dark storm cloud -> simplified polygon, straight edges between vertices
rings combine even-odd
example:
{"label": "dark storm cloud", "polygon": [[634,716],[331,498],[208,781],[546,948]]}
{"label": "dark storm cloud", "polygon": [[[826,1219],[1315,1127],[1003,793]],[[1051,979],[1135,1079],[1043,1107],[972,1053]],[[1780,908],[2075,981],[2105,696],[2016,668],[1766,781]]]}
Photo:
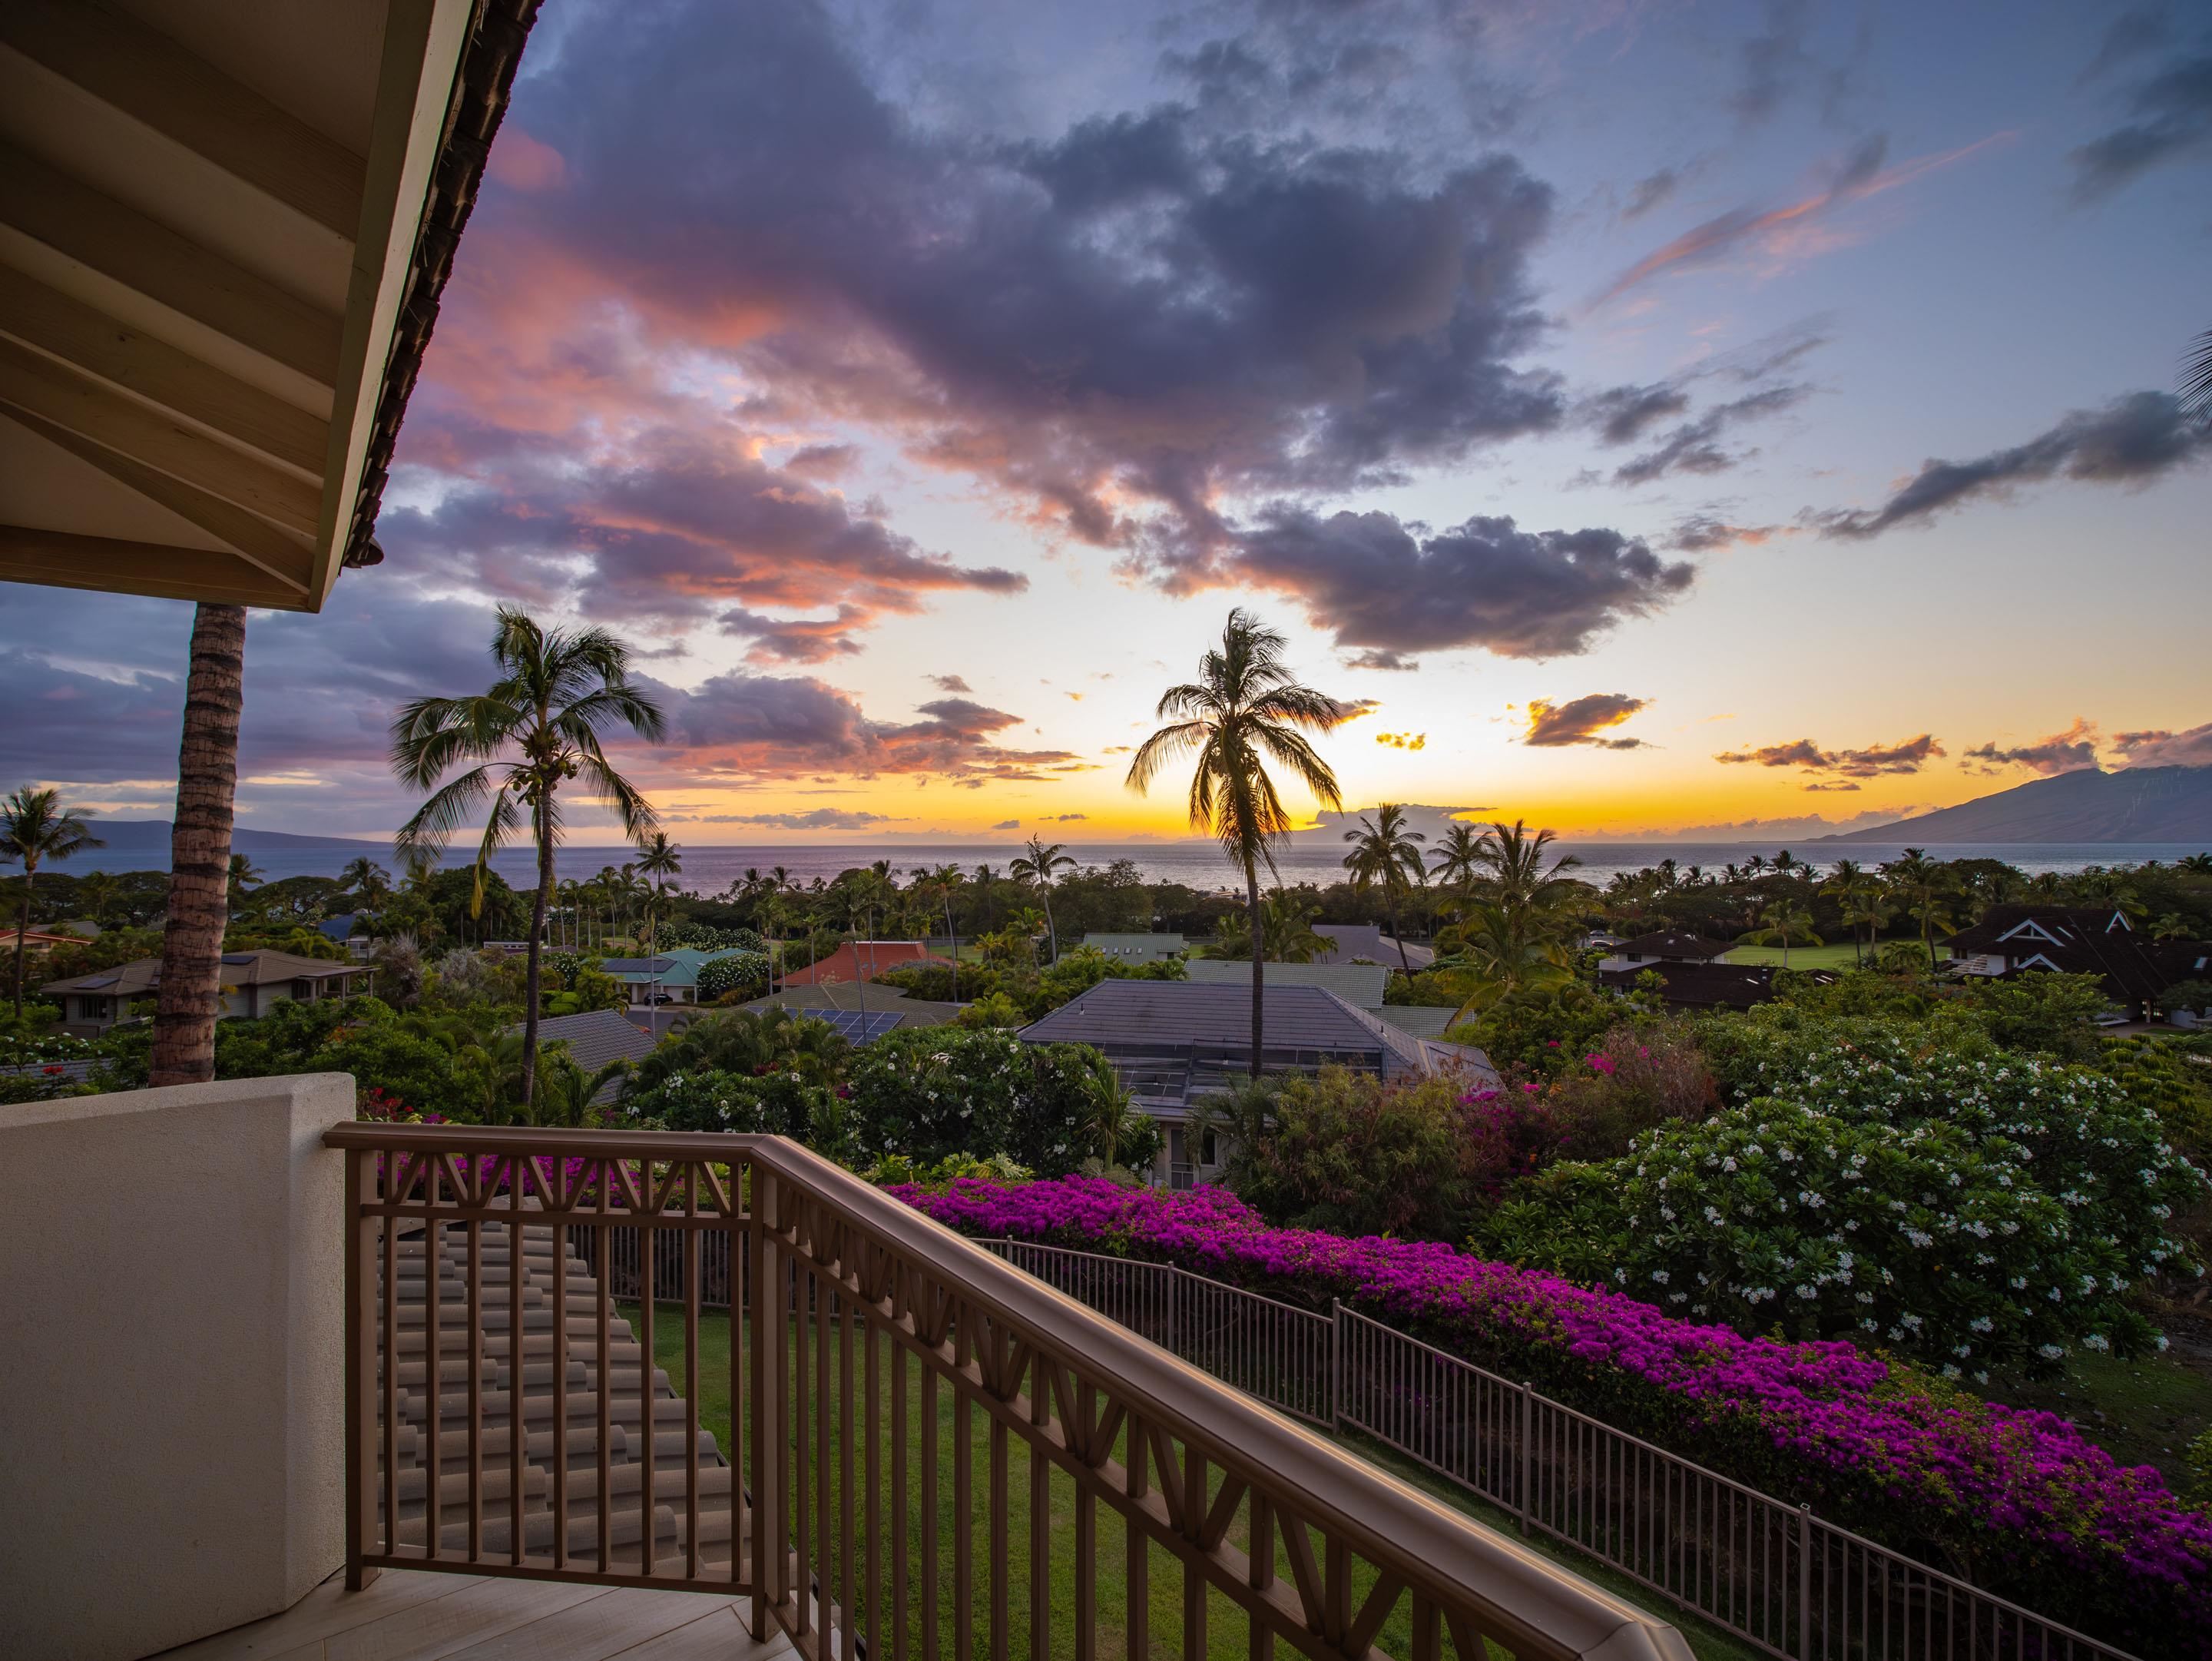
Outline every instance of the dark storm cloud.
{"label": "dark storm cloud", "polygon": [[2098,764],[2098,742],[2096,725],[2078,716],[2067,730],[2020,746],[2001,747],[1993,741],[1969,749],[1963,753],[1966,759],[1987,764],[1991,768],[2008,764],[2022,765],[2045,776],[2094,767]]}
{"label": "dark storm cloud", "polygon": [[2075,168],[2074,195],[2077,202],[2093,202],[2113,193],[2151,169],[2212,149],[2212,50],[2201,44],[2191,51],[2174,57],[2131,88],[2124,105],[2128,119],[2072,152],[2069,158]]}
{"label": "dark storm cloud", "polygon": [[1220,133],[1176,105],[1082,122],[1044,143],[992,144],[915,128],[871,82],[813,4],[757,3],[585,13],[549,71],[518,93],[514,119],[563,156],[565,189],[507,200],[485,234],[550,246],[593,288],[621,293],[658,329],[726,354],[757,377],[761,418],[800,411],[862,420],[897,433],[918,458],[988,476],[1080,538],[1105,545],[1128,539],[1131,517],[1163,510],[1194,535],[1215,532],[1210,494],[1222,489],[1336,489],[1464,456],[1473,447],[1557,425],[1562,399],[1553,378],[1512,367],[1541,333],[1526,264],[1550,216],[1551,192],[1502,155],[1431,175],[1397,152]]}
{"label": "dark storm cloud", "polygon": [[1741,751],[1717,753],[1713,759],[1727,764],[1753,764],[1767,768],[1792,767],[1860,778],[1917,772],[1931,759],[1946,756],[1947,751],[1927,733],[1899,743],[1838,751],[1826,751],[1808,739]]}
{"label": "dark storm cloud", "polygon": [[1648,705],[1649,700],[1615,693],[1586,695],[1555,706],[1542,699],[1531,699],[1527,707],[1528,728],[1522,742],[1534,748],[1588,745],[1615,751],[1645,747],[1644,739],[1604,737],[1604,732],[1626,721]]}
{"label": "dark storm cloud", "polygon": [[1634,486],[1652,483],[1672,473],[1711,474],[1732,469],[1753,453],[1732,453],[1717,441],[1734,427],[1790,409],[1810,395],[1811,387],[1801,385],[1776,386],[1711,407],[1694,420],[1677,426],[1663,436],[1656,447],[1621,465],[1612,476],[1616,485]]}
{"label": "dark storm cloud", "polygon": [[1979,497],[2004,495],[2014,486],[2060,477],[2092,484],[2142,484],[2183,466],[2203,462],[2212,451],[2212,426],[2189,419],[2172,393],[2141,391],[2122,397],[2099,411],[2072,413],[2027,442],[1964,462],[1930,460],[1877,509],[1830,512],[1814,518],[1825,534],[1853,538],[1872,538],[1898,526],[1922,523]]}
{"label": "dark storm cloud", "polygon": [[1693,567],[1663,562],[1644,544],[1608,528],[1525,532],[1510,519],[1478,517],[1440,532],[1382,512],[1321,514],[1278,503],[1238,535],[1227,575],[1234,581],[1288,593],[1297,599],[1316,626],[1332,629],[1337,646],[1398,652],[1479,647],[1506,657],[1540,658],[1580,654],[1613,624],[1661,610],[1691,587]]}

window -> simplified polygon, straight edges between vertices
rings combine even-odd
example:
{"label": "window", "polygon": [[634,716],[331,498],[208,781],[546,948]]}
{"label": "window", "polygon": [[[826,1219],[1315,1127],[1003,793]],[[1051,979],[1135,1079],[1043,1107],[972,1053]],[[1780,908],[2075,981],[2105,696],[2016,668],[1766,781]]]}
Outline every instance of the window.
{"label": "window", "polygon": [[1217,1149],[1217,1137],[1214,1130],[1208,1129],[1202,1132],[1200,1163],[1209,1167],[1218,1164]]}

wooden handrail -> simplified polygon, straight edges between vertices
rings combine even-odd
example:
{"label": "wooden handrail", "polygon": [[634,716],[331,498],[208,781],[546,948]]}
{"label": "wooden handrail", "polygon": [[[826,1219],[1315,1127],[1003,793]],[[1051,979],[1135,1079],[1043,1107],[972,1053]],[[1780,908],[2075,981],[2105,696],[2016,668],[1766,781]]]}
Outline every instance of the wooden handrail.
{"label": "wooden handrail", "polygon": [[[806,1384],[807,1330],[823,1348],[871,1332],[921,1360],[923,1380],[949,1379],[961,1414],[980,1406],[993,1434],[999,1484],[1009,1433],[1075,1477],[1085,1508],[1103,1502],[1206,1583],[1237,1595],[1253,1620],[1314,1655],[1365,1654],[1402,1594],[1416,1613],[1413,1654],[1434,1657],[1438,1632],[1455,1634],[1462,1656],[1476,1633],[1532,1661],[1687,1661],[1692,1652],[1674,1627],[1461,1515],[1031,1277],[833,1163],[783,1138],[709,1135],[343,1123],[325,1137],[356,1162],[356,1230],[404,1217],[454,1228],[599,1230],[621,1226],[697,1229],[706,1222],[693,1195],[678,1214],[609,1206],[610,1177],[579,1209],[522,1209],[472,1174],[481,1156],[581,1159],[600,1171],[729,1166],[733,1207],[741,1169],[762,1211],[737,1210],[719,1226],[745,1235],[755,1275],[789,1276],[795,1342],[781,1322],[755,1322],[754,1378],[741,1395],[733,1439],[769,1451],[755,1536],[792,1540],[796,1567],[755,1554],[752,1572],[772,1581],[765,1603],[805,1653],[830,1655],[835,1615],[808,1612],[810,1563],[815,1603],[830,1607],[832,1518],[805,1511],[809,1411],[826,1461],[829,1415],[841,1403],[849,1433],[856,1399],[848,1349],[842,1398],[827,1372]],[[381,1198],[374,1155],[417,1154],[476,1192]],[[1093,1441],[1089,1407],[1065,1423],[1078,1393],[1164,1441],[1136,1446],[1127,1470]],[[1267,1561],[1246,1561],[1224,1537],[1243,1494]],[[1346,1578],[1356,1559],[1397,1591],[1352,1609]],[[1006,1495],[993,1489],[994,1570],[1003,1570]],[[1157,1457],[1161,1485],[1175,1472],[1193,1486],[1173,1499],[1154,1491],[1147,1472]],[[1294,1586],[1274,1584],[1275,1529],[1297,1573]],[[794,1345],[800,1395],[783,1391],[784,1345]],[[787,1475],[799,1476],[797,1530],[781,1510]],[[619,1548],[578,1578],[618,1579]],[[850,1488],[846,1488],[845,1575],[852,1579]],[[1208,1469],[1220,1476],[1218,1504],[1206,1500]],[[467,1560],[429,1565],[483,1572]],[[1304,1525],[1327,1547],[1315,1559]],[[498,1572],[532,1573],[519,1557]],[[872,1393],[875,1348],[865,1346]]]}

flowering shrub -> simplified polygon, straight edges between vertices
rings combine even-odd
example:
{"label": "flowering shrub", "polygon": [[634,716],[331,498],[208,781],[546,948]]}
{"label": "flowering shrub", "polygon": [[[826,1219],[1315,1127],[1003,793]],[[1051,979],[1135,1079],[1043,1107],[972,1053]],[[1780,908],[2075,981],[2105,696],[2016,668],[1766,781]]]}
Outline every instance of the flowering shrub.
{"label": "flowering shrub", "polygon": [[902,1189],[900,1196],[964,1234],[1017,1238],[1177,1263],[1200,1274],[1322,1305],[1332,1298],[1506,1376],[1528,1379],[1552,1396],[1915,1555],[1960,1564],[1974,1582],[2152,1657],[2212,1657],[2212,1518],[2183,1507],[2151,1467],[2124,1469],[2057,1416],[1981,1402],[1923,1380],[1909,1369],[1839,1342],[1784,1342],[1673,1317],[1651,1305],[1431,1244],[1271,1228],[1232,1195],[1217,1187],[1173,1194],[1075,1177],[1013,1187],[966,1180],[938,1195]]}
{"label": "flowering shrub", "polygon": [[1006,1030],[939,1027],[898,1029],[854,1053],[847,1087],[854,1150],[861,1164],[894,1153],[931,1164],[956,1153],[1004,1154],[1046,1176],[1074,1171],[1091,1153],[1097,1105],[1096,1050],[1083,1045],[1026,1045]]}
{"label": "flowering shrub", "polygon": [[672,1074],[626,1099],[624,1110],[635,1118],[653,1121],[669,1130],[775,1135],[814,1143],[817,1125],[835,1117],[835,1099],[830,1091],[791,1069],[748,1074],[707,1068]]}
{"label": "flowering shrub", "polygon": [[769,962],[765,952],[740,950],[704,961],[697,970],[697,995],[702,1002],[711,1002],[734,995],[750,997],[764,990],[769,983]]}

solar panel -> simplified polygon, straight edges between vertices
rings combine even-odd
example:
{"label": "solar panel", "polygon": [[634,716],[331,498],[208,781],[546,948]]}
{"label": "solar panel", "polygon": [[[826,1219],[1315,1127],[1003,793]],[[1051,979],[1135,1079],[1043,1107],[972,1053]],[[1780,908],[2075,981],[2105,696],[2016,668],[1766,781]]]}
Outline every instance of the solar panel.
{"label": "solar panel", "polygon": [[858,1045],[870,1042],[897,1028],[902,1019],[899,1013],[818,1008],[794,1012],[826,1021],[850,1042]]}

